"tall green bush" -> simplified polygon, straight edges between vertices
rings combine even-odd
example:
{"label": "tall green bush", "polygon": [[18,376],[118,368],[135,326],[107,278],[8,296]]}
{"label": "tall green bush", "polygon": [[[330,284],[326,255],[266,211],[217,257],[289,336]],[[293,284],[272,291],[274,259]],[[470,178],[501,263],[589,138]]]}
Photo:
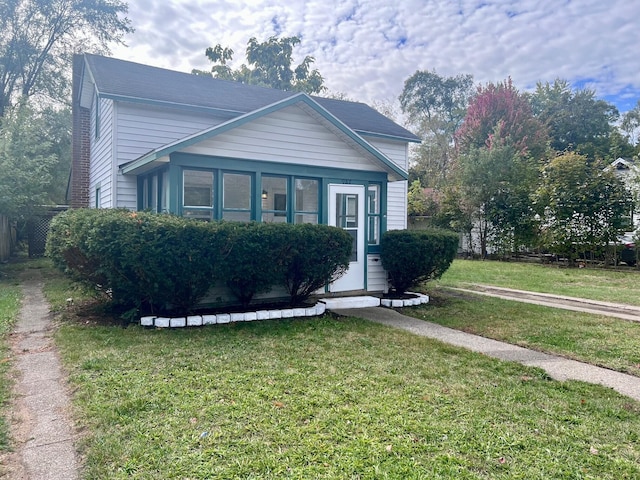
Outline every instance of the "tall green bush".
{"label": "tall green bush", "polygon": [[206,293],[225,253],[226,245],[217,242],[220,238],[213,234],[216,226],[171,216],[123,210],[94,210],[80,209],[69,211],[55,217],[52,223],[47,243],[47,252],[57,266],[61,267],[76,278],[90,283],[110,294],[114,304],[124,310],[160,312],[175,309],[190,311]]}
{"label": "tall green bush", "polygon": [[381,259],[383,267],[387,270],[392,289],[397,294],[401,294],[423,281],[438,278],[446,271],[455,257],[458,245],[458,235],[452,232],[438,229],[430,229],[426,230],[395,230],[384,233],[381,239]]}
{"label": "tall green bush", "polygon": [[221,272],[221,277],[230,291],[235,296],[242,306],[248,306],[256,294],[269,292],[279,280],[283,253],[287,250],[286,236],[282,224],[256,223],[222,222],[219,227],[219,233],[226,238],[224,242],[228,245],[227,252],[222,263]]}
{"label": "tall green bush", "polygon": [[351,249],[351,236],[342,230],[324,225],[306,225],[223,222],[205,223],[173,216],[125,210],[97,209],[77,209],[58,215],[52,222],[47,244],[47,253],[57,266],[71,275],[107,293],[116,307],[132,316],[140,312],[185,314],[193,310],[214,284],[225,285],[244,307],[258,294],[268,292],[275,286],[283,286],[289,294],[291,303],[296,304],[305,300],[314,292],[346,271]]}
{"label": "tall green bush", "polygon": [[298,224],[300,225],[288,225],[286,241],[288,248],[282,260],[282,274],[284,286],[289,294],[291,305],[302,302],[310,297],[312,293],[345,273],[348,268],[352,247],[352,236],[343,229],[325,225]]}

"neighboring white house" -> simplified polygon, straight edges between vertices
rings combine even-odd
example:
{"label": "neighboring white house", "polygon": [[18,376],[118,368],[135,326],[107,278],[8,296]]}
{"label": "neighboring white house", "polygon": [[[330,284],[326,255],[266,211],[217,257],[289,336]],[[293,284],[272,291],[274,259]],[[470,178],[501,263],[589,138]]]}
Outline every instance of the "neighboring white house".
{"label": "neighboring white house", "polygon": [[634,210],[630,212],[632,228],[633,231],[638,230],[640,226],[640,168],[636,165],[634,161],[629,159],[618,158],[606,168],[612,169],[617,177],[622,180],[629,191],[631,193],[634,205]]}
{"label": "neighboring white house", "polygon": [[408,145],[420,138],[364,104],[317,97],[187,74],[85,53],[74,58],[73,81],[73,161],[70,199],[74,207],[149,209],[205,220],[224,219],[242,221],[321,223],[339,226],[349,231],[354,239],[354,258],[346,275],[328,287],[331,292],[355,291],[386,292],[388,282],[379,257],[379,238],[386,230],[406,228]]}

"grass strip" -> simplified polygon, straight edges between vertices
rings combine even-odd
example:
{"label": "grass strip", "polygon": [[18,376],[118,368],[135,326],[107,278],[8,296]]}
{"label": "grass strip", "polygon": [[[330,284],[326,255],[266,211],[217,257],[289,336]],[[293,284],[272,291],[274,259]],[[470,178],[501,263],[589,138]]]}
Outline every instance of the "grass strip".
{"label": "grass strip", "polygon": [[11,393],[11,381],[9,377],[9,371],[11,364],[9,353],[8,336],[19,315],[22,293],[19,283],[16,278],[17,269],[13,266],[2,265],[0,272],[0,451],[7,451],[10,447],[8,421],[8,407]]}
{"label": "grass strip", "polygon": [[590,268],[567,268],[556,265],[548,265],[511,262],[460,260],[455,260],[447,271],[436,284],[446,286],[463,287],[475,284],[485,284],[544,293],[549,293],[595,300],[634,305],[640,305],[640,271],[626,267],[617,270]]}
{"label": "grass strip", "polygon": [[501,299],[469,294],[460,294],[441,288],[430,288],[431,303],[425,306],[402,309],[404,314],[466,332],[549,353],[555,354],[634,375],[640,376],[640,323],[627,321],[611,317],[571,311]]}

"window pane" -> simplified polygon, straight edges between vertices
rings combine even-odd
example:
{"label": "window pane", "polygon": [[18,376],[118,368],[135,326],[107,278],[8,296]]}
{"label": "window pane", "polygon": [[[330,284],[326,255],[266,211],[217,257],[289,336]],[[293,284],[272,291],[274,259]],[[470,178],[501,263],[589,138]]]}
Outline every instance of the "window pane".
{"label": "window pane", "polygon": [[371,245],[379,245],[380,220],[380,216],[369,216],[369,221],[368,244]]}
{"label": "window pane", "polygon": [[223,211],[223,219],[225,220],[243,222],[249,222],[251,219],[251,213],[248,211]]}
{"label": "window pane", "polygon": [[186,170],[183,173],[184,177],[183,206],[194,206],[213,207],[213,172]]}
{"label": "window pane", "polygon": [[170,191],[169,186],[169,175],[167,171],[162,173],[162,185],[161,202],[160,201],[161,208],[161,212],[168,213],[169,209],[169,203],[168,205]]}
{"label": "window pane", "polygon": [[295,209],[298,213],[300,211],[311,212],[318,212],[318,181],[311,179],[296,179],[295,184],[296,188]]}
{"label": "window pane", "polygon": [[295,217],[295,223],[298,224],[306,223],[311,224],[317,224],[318,222],[318,215],[316,214],[296,214]]}
{"label": "window pane", "polygon": [[207,221],[212,220],[212,210],[208,209],[204,209],[184,208],[183,211],[183,217],[188,218],[200,220],[205,220]]}
{"label": "window pane", "polygon": [[151,179],[151,194],[150,207],[151,211],[156,212],[158,211],[158,202],[157,204],[158,196],[158,177],[157,175],[153,175]]}
{"label": "window pane", "polygon": [[287,178],[281,177],[262,176],[261,199],[261,204],[263,212],[262,217],[262,222],[283,223],[287,223],[288,197],[288,182]]}
{"label": "window pane", "polygon": [[262,222],[275,223],[286,223],[287,219],[286,214],[282,214],[274,212],[263,212],[262,217]]}
{"label": "window pane", "polygon": [[368,213],[373,214],[380,214],[379,195],[379,185],[370,185],[368,188]]}
{"label": "window pane", "polygon": [[223,178],[223,209],[251,209],[251,175],[239,174],[224,173]]}

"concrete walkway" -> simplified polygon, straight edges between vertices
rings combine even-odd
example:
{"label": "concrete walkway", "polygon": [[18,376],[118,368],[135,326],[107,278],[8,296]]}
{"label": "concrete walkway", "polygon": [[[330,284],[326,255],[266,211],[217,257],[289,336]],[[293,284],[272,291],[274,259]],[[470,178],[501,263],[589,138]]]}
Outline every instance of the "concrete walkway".
{"label": "concrete walkway", "polygon": [[337,315],[354,316],[408,331],[414,334],[442,341],[442,342],[461,347],[502,360],[518,362],[524,365],[542,368],[555,380],[577,380],[602,385],[611,388],[624,395],[640,401],[640,378],[630,375],[553,355],[542,353],[506,343],[463,332],[429,322],[406,316],[394,310],[380,307],[345,309],[333,310]]}
{"label": "concrete walkway", "polygon": [[4,466],[8,473],[7,478],[23,480],[73,480],[79,478],[79,463],[74,445],[74,433],[68,412],[70,403],[66,385],[66,381],[52,337],[53,330],[49,306],[43,296],[40,272],[34,269],[26,269],[21,280],[24,297],[19,319],[11,336],[12,353],[16,377],[13,389],[14,402],[11,434],[15,444],[15,451],[3,460]]}

